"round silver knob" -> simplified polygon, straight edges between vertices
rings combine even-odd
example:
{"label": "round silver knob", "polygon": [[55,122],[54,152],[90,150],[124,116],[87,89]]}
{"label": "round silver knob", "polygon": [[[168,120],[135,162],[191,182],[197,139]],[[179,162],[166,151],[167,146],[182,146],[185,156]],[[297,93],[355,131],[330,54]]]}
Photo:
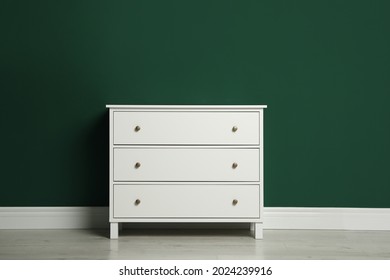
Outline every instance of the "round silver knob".
{"label": "round silver knob", "polygon": [[134,203],[136,206],[140,204],[141,203],[140,199],[136,199]]}
{"label": "round silver knob", "polygon": [[137,132],[141,130],[140,126],[136,126],[134,129],[136,133]]}
{"label": "round silver knob", "polygon": [[236,199],[235,198],[232,202],[233,206],[237,205],[238,204],[238,200]]}
{"label": "round silver knob", "polygon": [[136,167],[138,169],[141,165],[138,161],[135,165],[135,169]]}
{"label": "round silver knob", "polygon": [[238,128],[237,126],[233,126],[232,131],[235,132],[239,129]]}
{"label": "round silver knob", "polygon": [[235,161],[232,165],[232,168],[235,169],[239,166],[238,165]]}

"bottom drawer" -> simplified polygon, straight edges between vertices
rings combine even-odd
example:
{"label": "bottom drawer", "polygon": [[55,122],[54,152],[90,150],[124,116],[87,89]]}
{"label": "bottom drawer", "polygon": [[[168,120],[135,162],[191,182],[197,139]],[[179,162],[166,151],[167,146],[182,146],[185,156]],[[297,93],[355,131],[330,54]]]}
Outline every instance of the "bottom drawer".
{"label": "bottom drawer", "polygon": [[260,202],[259,185],[114,185],[113,194],[113,214],[114,218],[260,218]]}

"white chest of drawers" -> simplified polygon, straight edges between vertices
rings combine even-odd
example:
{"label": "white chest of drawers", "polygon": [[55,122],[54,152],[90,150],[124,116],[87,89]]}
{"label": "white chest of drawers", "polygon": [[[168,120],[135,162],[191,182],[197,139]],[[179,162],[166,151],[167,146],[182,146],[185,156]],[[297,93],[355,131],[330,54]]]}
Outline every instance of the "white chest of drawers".
{"label": "white chest of drawers", "polygon": [[205,222],[251,223],[251,230],[256,239],[262,239],[263,207],[263,112],[266,106],[176,106],[106,105],[109,110],[109,146],[110,156],[109,203],[110,237],[114,239],[118,238],[118,223],[135,222]]}

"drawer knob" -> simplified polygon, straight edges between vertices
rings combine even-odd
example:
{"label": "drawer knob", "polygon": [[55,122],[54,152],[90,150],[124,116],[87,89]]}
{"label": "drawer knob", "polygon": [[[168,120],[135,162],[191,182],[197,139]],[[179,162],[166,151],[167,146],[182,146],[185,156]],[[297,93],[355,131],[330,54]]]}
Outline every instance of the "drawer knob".
{"label": "drawer knob", "polygon": [[232,165],[232,168],[235,169],[239,166],[238,165],[235,161]]}
{"label": "drawer knob", "polygon": [[232,131],[235,132],[239,129],[238,128],[237,126],[233,126]]}
{"label": "drawer knob", "polygon": [[138,169],[141,165],[138,161],[135,165],[135,168]]}
{"label": "drawer knob", "polygon": [[232,202],[233,206],[237,205],[238,204],[238,200],[236,199],[235,198]]}
{"label": "drawer knob", "polygon": [[140,204],[142,202],[138,199],[136,199],[134,203],[136,206]]}
{"label": "drawer knob", "polygon": [[140,126],[136,126],[134,129],[136,133],[137,132],[141,130]]}

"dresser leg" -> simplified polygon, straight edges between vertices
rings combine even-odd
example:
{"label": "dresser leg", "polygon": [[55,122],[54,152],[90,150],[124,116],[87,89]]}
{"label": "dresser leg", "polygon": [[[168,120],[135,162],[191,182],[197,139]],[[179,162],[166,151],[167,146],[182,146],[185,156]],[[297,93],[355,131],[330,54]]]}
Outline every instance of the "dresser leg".
{"label": "dresser leg", "polygon": [[118,239],[118,230],[119,228],[118,223],[110,223],[110,239]]}
{"label": "dresser leg", "polygon": [[261,223],[251,223],[250,226],[250,230],[255,239],[263,239],[263,224]]}

